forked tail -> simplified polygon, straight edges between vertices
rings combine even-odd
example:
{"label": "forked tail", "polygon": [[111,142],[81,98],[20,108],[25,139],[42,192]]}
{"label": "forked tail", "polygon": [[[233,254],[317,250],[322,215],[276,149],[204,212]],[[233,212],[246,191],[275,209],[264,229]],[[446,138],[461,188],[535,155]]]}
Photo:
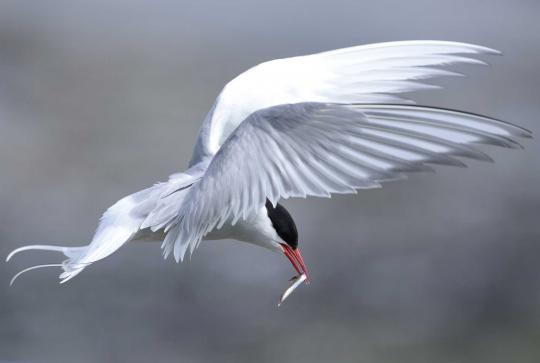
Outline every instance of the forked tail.
{"label": "forked tail", "polygon": [[20,252],[32,250],[62,252],[67,259],[59,263],[37,265],[25,269],[16,274],[11,280],[10,285],[22,274],[32,270],[48,267],[61,267],[63,271],[60,275],[60,283],[64,283],[76,276],[92,263],[107,257],[133,238],[137,234],[146,214],[144,207],[152,207],[152,198],[156,196],[157,185],[128,196],[120,200],[108,209],[101,218],[99,225],[90,244],[78,247],[74,247],[47,245],[31,245],[18,248],[11,252],[7,257],[6,262]]}
{"label": "forked tail", "polygon": [[89,246],[74,247],[70,247],[47,245],[28,245],[15,249],[7,256],[6,261],[7,262],[15,255],[21,252],[29,250],[54,251],[62,252],[68,258],[61,263],[51,264],[43,264],[29,267],[15,274],[10,281],[10,287],[19,276],[29,271],[41,268],[50,267],[60,267],[64,270],[60,276],[61,280],[60,283],[65,282],[74,277],[84,269],[87,265],[77,262],[86,252]]}
{"label": "forked tail", "polygon": [[172,174],[167,182],[155,184],[151,187],[125,197],[118,201],[103,214],[98,227],[91,242],[85,246],[74,247],[47,245],[31,245],[18,248],[11,252],[7,257],[6,262],[20,252],[32,250],[62,252],[67,259],[60,263],[42,264],[26,268],[15,275],[11,280],[10,285],[22,274],[32,270],[48,267],[61,267],[63,271],[60,275],[60,283],[64,283],[73,278],[91,264],[104,258],[113,253],[126,243],[133,240],[155,240],[155,236],[162,236],[156,232],[174,219],[178,207],[182,202],[190,186],[199,179],[207,165],[201,162],[182,173]]}

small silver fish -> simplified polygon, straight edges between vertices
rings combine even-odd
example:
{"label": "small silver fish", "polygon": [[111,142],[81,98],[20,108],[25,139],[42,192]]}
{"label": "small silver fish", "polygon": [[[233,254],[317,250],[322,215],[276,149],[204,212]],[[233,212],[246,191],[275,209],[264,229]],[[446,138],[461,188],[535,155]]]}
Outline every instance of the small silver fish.
{"label": "small silver fish", "polygon": [[305,274],[301,274],[290,279],[291,283],[289,287],[285,290],[281,296],[280,300],[278,304],[278,307],[282,306],[281,305],[290,294],[301,284],[305,281],[306,281],[307,277]]}

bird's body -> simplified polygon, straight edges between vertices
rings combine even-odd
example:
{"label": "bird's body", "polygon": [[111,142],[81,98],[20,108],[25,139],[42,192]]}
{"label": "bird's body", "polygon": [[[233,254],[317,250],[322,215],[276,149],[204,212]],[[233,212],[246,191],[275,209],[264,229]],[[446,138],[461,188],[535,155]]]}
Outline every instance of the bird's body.
{"label": "bird's body", "polygon": [[359,46],[310,55],[265,62],[241,74],[226,85],[203,122],[188,170],[170,176],[169,180],[123,198],[106,211],[90,244],[82,247],[26,246],[13,251],[8,258],[23,250],[51,250],[64,252],[68,259],[62,263],[61,283],[71,279],[89,265],[111,254],[127,242],[138,240],[161,240],[164,256],[172,254],[178,262],[188,250],[192,253],[203,239],[233,239],[248,242],[286,255],[300,274],[306,272],[298,247],[298,235],[292,217],[278,202],[282,198],[313,196],[328,197],[334,193],[355,193],[359,189],[378,188],[382,182],[404,178],[408,172],[432,170],[428,164],[464,166],[457,157],[490,160],[488,156],[475,148],[476,144],[488,144],[511,148],[521,147],[514,139],[531,136],[527,130],[484,116],[438,108],[417,106],[399,94],[438,87],[422,83],[425,79],[441,76],[457,76],[461,74],[439,68],[450,64],[486,64],[472,55],[498,53],[488,48],[462,43],[438,41],[407,41]]}
{"label": "bird's body", "polygon": [[221,229],[215,229],[211,231],[205,236],[204,235],[203,240],[212,240],[233,239],[239,241],[251,243],[261,247],[269,249],[278,252],[282,251],[281,250],[278,243],[273,241],[279,241],[280,239],[269,217],[266,207],[262,207],[257,213],[250,214],[245,220],[243,219],[237,222],[234,226],[230,223],[231,221],[226,222]]}
{"label": "bird's body", "polygon": [[[202,240],[218,240],[231,239],[243,242],[247,242],[273,251],[280,252],[279,244],[271,242],[279,240],[277,232],[273,225],[266,207],[262,207],[259,212],[249,215],[247,219],[238,221],[234,226],[230,223],[225,223],[221,229],[214,229],[204,236]],[[132,239],[132,241],[164,241],[165,235],[162,230],[154,232],[148,229],[141,229]]]}

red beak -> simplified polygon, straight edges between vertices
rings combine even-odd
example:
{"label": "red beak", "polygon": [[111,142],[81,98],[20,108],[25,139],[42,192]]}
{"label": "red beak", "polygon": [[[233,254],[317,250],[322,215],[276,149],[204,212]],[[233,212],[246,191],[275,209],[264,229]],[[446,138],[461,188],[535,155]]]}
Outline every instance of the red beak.
{"label": "red beak", "polygon": [[310,276],[304,262],[299,249],[298,248],[294,249],[289,246],[290,245],[285,244],[281,244],[282,250],[284,254],[289,260],[296,271],[300,274],[306,274],[306,283],[310,283]]}

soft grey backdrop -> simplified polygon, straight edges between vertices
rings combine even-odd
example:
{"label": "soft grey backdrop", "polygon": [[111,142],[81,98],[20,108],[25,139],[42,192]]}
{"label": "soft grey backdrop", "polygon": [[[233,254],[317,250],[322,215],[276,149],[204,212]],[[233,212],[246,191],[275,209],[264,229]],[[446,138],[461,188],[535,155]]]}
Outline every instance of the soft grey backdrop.
{"label": "soft grey backdrop", "polygon": [[[388,184],[383,189],[327,200],[293,200],[285,202],[298,224],[303,252],[313,275],[313,284],[300,288],[280,310],[275,304],[293,271],[285,258],[248,245],[229,242],[204,243],[187,264],[163,263],[158,245],[128,245],[104,261],[96,264],[64,286],[57,285],[57,270],[43,270],[26,275],[12,288],[7,287],[10,275],[31,264],[58,261],[56,254],[33,253],[0,265],[0,359],[15,362],[277,362],[524,363],[540,361],[540,182],[539,143],[532,139],[524,151],[490,150],[497,164],[471,163],[469,169],[440,169],[436,175],[416,175],[408,181]],[[25,243],[87,244],[103,210],[120,198],[185,168],[199,124],[222,86],[234,76],[261,61],[365,43],[409,39],[437,39],[473,42],[503,50],[504,57],[491,57],[492,69],[467,67],[468,79],[443,80],[446,90],[416,95],[421,103],[464,109],[508,120],[539,133],[540,55],[540,2],[534,0],[436,1],[431,0],[325,1],[27,1],[0,1],[0,256]]]}

